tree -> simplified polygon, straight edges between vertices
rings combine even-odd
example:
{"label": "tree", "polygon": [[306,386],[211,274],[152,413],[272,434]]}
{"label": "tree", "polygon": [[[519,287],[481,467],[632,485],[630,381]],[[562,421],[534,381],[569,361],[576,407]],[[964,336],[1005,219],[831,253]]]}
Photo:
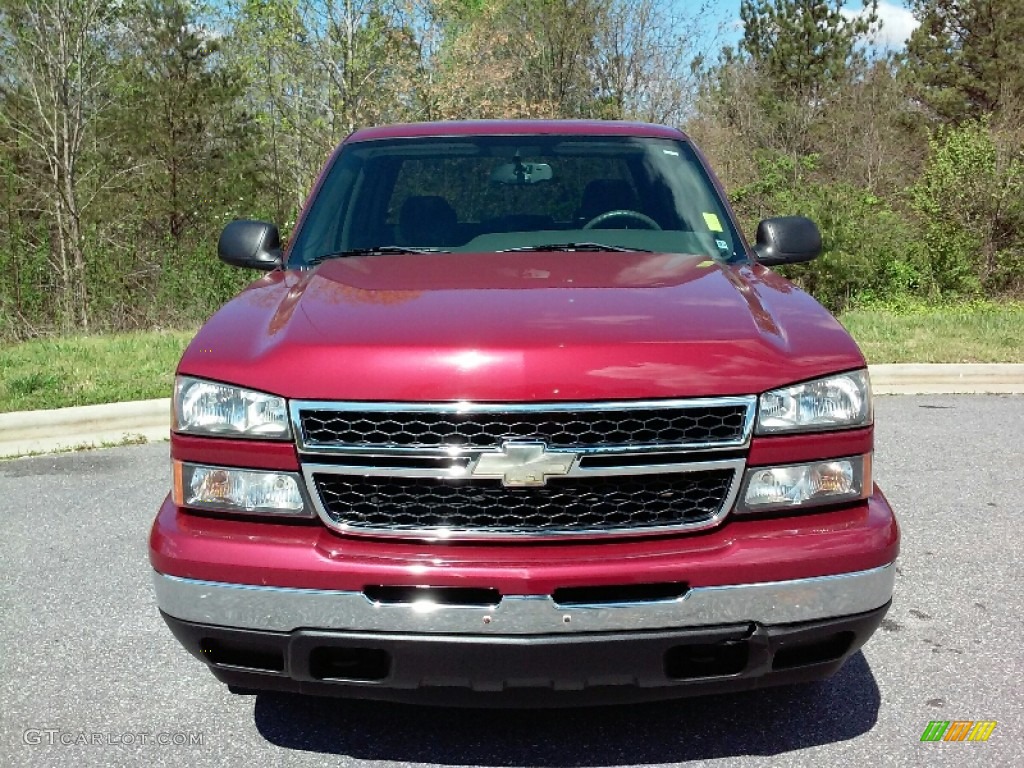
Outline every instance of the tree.
{"label": "tree", "polygon": [[276,204],[280,215],[299,208],[322,164],[337,143],[356,128],[371,124],[412,118],[410,89],[420,58],[417,42],[410,29],[407,9],[401,0],[242,0],[231,8],[232,41],[226,52],[240,68],[249,84],[248,107],[262,121],[268,141],[274,182],[285,194]]}
{"label": "tree", "polygon": [[372,124],[428,119],[539,117],[638,119],[684,126],[709,155],[750,229],[762,215],[806,212],[821,220],[827,254],[794,275],[835,308],[870,297],[1024,291],[1024,127],[1024,19],[1019,0],[912,0],[920,25],[905,56],[880,56],[867,46],[878,22],[877,0],[742,0],[743,40],[709,67],[693,49],[706,35],[714,4],[656,0],[0,0],[0,340],[87,328],[91,331],[196,323],[249,277],[213,259],[218,230],[226,220],[242,216],[276,220],[286,237],[318,172],[336,144],[353,129]]}
{"label": "tree", "polygon": [[740,47],[768,79],[776,95],[806,99],[820,98],[836,85],[846,81],[849,63],[856,53],[855,46],[878,27],[877,0],[864,0],[863,12],[854,16],[843,13],[846,0],[743,0],[739,12],[745,29]]}
{"label": "tree", "polygon": [[52,224],[51,264],[58,278],[60,313],[65,326],[89,327],[89,301],[82,215],[89,202],[86,186],[100,184],[97,167],[87,165],[87,143],[103,141],[91,132],[98,117],[111,108],[109,88],[113,66],[109,54],[117,33],[116,21],[128,4],[114,0],[1,0],[0,11],[0,92],[4,105],[0,118],[30,155],[37,174],[32,179]]}
{"label": "tree", "polygon": [[604,7],[596,35],[595,59],[592,69],[596,79],[596,98],[604,105],[603,116],[668,124],[681,124],[692,107],[696,92],[697,78],[691,65],[695,58],[695,42],[700,36],[702,7],[693,18],[683,15],[674,4],[658,0],[619,0]]}
{"label": "tree", "polygon": [[592,69],[598,20],[604,12],[604,4],[594,0],[489,0],[485,2],[450,0],[441,4],[437,12],[443,39],[434,62],[441,76],[435,83],[435,104],[439,104],[445,117],[591,117],[596,107],[595,86]]}
{"label": "tree", "polygon": [[607,3],[594,0],[442,0],[432,5],[431,21],[439,31],[440,44],[431,47],[429,84],[424,104],[430,117],[548,117],[641,119],[671,123],[681,121],[692,102],[695,79],[690,68],[692,41],[697,38],[697,17],[685,16],[670,0],[616,0]]}
{"label": "tree", "polygon": [[130,130],[128,138],[135,155],[145,160],[146,168],[141,184],[151,192],[146,198],[148,218],[162,222],[161,230],[178,246],[189,229],[204,220],[212,209],[220,209],[230,187],[237,187],[237,175],[250,172],[245,161],[248,127],[244,112],[239,108],[242,89],[237,74],[220,60],[221,36],[199,22],[201,9],[189,0],[146,0],[143,10],[131,23],[137,55],[124,64],[129,93],[118,115]]}
{"label": "tree", "polygon": [[919,112],[907,98],[896,62],[891,58],[858,63],[852,68],[850,81],[836,89],[829,101],[828,108],[821,111],[813,131],[815,147],[821,158],[821,166],[830,178],[843,180],[876,195],[882,194],[897,198],[923,167],[927,151],[927,127]]}
{"label": "tree", "polygon": [[911,190],[913,206],[924,222],[924,243],[932,258],[934,271],[942,288],[953,293],[977,293],[982,291],[1019,290],[1024,282],[1024,155],[1018,143],[1015,152],[1007,153],[985,119],[939,128],[929,142],[929,158],[923,174]]}
{"label": "tree", "polygon": [[729,115],[731,124],[755,138],[756,147],[789,155],[791,167],[798,167],[800,157],[817,153],[822,122],[834,108],[842,92],[849,89],[866,71],[867,57],[857,46],[878,27],[877,0],[866,0],[862,13],[854,15],[845,9],[845,0],[743,0],[740,11],[745,29],[738,54],[728,48],[705,80],[702,101]]}
{"label": "tree", "polygon": [[1024,110],[1024,11],[1019,0],[914,0],[913,11],[920,24],[908,41],[904,72],[914,96],[941,120],[954,123],[980,118],[986,114]]}

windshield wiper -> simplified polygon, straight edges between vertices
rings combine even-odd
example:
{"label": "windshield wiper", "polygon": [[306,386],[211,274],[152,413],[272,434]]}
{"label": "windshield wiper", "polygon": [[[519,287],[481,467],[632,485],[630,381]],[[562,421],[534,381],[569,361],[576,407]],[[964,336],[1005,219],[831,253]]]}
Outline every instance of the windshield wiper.
{"label": "windshield wiper", "polygon": [[319,256],[307,262],[307,266],[314,266],[326,260],[337,258],[397,254],[416,254],[447,253],[448,251],[437,248],[409,247],[389,245],[342,250],[329,253]]}
{"label": "windshield wiper", "polygon": [[497,253],[534,252],[554,251],[563,252],[588,251],[623,252],[652,252],[646,249],[631,247],[624,247],[593,242],[571,242],[567,243],[558,243],[534,245],[528,245],[498,250]]}

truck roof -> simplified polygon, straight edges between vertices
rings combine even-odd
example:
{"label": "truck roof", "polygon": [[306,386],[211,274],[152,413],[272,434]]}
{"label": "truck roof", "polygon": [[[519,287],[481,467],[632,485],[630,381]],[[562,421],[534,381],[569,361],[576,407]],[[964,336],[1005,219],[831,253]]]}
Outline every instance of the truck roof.
{"label": "truck roof", "polygon": [[345,143],[382,139],[441,136],[520,135],[567,135],[636,136],[675,139],[686,138],[681,130],[665,126],[638,122],[590,120],[465,120],[398,124],[360,129],[348,137]]}

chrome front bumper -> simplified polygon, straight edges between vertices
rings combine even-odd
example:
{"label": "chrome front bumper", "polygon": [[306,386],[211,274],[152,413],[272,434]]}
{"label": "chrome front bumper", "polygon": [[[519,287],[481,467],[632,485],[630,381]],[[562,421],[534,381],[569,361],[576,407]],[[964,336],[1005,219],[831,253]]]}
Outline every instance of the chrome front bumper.
{"label": "chrome front bumper", "polygon": [[711,587],[693,587],[680,598],[629,603],[559,606],[550,596],[506,595],[495,605],[444,605],[427,602],[376,604],[361,592],[286,588],[201,581],[154,573],[157,603],[164,614],[187,622],[264,631],[287,632],[302,628],[356,632],[437,633],[467,635],[538,635],[648,630],[709,626],[745,622],[767,625],[789,624],[864,613],[886,605],[892,597],[896,568],[891,564],[868,570],[823,577]]}

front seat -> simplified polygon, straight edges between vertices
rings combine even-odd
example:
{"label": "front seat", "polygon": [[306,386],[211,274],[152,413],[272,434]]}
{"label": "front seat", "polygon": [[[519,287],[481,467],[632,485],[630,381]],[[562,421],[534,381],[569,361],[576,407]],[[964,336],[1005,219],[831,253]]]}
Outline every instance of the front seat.
{"label": "front seat", "polygon": [[399,212],[398,233],[401,245],[433,247],[453,244],[455,238],[455,230],[457,223],[457,216],[453,208],[442,196],[410,196],[404,202]]}
{"label": "front seat", "polygon": [[588,183],[584,189],[580,207],[577,213],[577,218],[580,224],[584,224],[601,214],[615,210],[630,210],[637,211],[639,203],[633,190],[629,183],[622,179],[594,179]]}

